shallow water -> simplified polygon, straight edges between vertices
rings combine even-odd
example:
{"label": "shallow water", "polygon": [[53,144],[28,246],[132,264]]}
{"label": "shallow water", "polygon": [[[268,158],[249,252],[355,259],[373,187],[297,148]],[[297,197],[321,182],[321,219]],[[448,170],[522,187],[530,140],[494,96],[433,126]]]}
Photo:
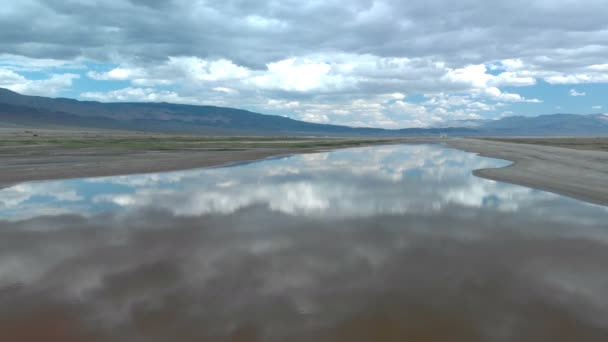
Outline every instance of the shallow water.
{"label": "shallow water", "polygon": [[0,340],[91,341],[339,340],[350,341],[406,340],[533,341],[608,341],[608,209],[533,189],[481,179],[470,174],[473,169],[509,165],[505,162],[435,145],[391,145],[294,156],[226,167],[167,173],[26,183],[0,190]]}

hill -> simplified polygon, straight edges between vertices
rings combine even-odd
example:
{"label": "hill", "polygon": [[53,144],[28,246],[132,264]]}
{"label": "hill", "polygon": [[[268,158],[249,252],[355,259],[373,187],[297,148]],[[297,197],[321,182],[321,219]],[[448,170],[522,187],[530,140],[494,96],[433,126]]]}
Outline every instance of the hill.
{"label": "hill", "polygon": [[496,135],[500,136],[561,135],[608,135],[608,116],[602,114],[586,115],[564,114],[543,115],[535,117],[513,116],[497,120],[478,120],[452,121],[440,127],[426,128],[408,128],[393,130],[375,128],[353,127],[306,122],[275,115],[269,115],[233,108],[163,103],[104,103],[92,101],[81,101],[64,98],[53,98],[23,95],[0,87],[0,124],[42,127],[79,127],[130,130],[165,133],[184,133],[214,135],[302,135],[329,136],[391,136],[436,135],[442,133],[465,136]]}
{"label": "hill", "polygon": [[104,103],[92,101],[81,101],[63,98],[52,98],[22,95],[0,87],[0,122],[30,126],[58,126],[99,128],[171,133],[188,133],[218,135],[229,134],[268,135],[347,135],[351,136],[364,135],[436,134],[442,129],[420,129],[388,130],[376,128],[361,128],[305,122],[276,115],[266,115],[239,109],[221,107],[188,105],[165,103]]}
{"label": "hill", "polygon": [[476,129],[490,135],[502,135],[541,136],[545,135],[556,136],[562,135],[575,136],[602,135],[608,135],[608,115],[604,114],[576,115],[578,114],[554,114],[550,115],[542,115],[533,117],[515,116],[506,117],[499,120],[485,121],[480,125]]}

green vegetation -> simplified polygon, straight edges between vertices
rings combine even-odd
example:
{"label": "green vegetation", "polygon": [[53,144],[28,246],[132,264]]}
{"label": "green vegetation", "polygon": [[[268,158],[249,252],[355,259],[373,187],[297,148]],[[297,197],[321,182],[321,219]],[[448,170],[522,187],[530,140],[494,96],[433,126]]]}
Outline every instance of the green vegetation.
{"label": "green vegetation", "polygon": [[582,150],[608,151],[608,137],[554,137],[544,137],[540,138],[533,137],[529,138],[485,138],[485,139],[505,142],[516,143],[534,144],[541,145],[558,147]]}
{"label": "green vegetation", "polygon": [[398,141],[394,139],[313,138],[307,137],[236,137],[182,136],[146,135],[111,135],[105,136],[98,134],[37,134],[25,133],[19,135],[5,136],[0,139],[0,148],[5,149],[23,148],[27,149],[46,148],[79,149],[88,148],[162,150],[211,150],[215,151],[232,150],[242,150],[256,148],[278,148],[301,149],[330,148],[389,143]]}

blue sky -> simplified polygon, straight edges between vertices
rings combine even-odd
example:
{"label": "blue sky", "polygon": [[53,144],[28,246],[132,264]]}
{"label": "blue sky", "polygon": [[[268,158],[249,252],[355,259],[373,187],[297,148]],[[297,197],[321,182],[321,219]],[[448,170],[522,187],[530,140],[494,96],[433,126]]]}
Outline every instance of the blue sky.
{"label": "blue sky", "polygon": [[3,5],[0,16],[0,86],[26,94],[103,101],[159,101],[237,107],[314,122],[394,128],[450,125],[454,120],[493,119],[511,115],[534,115],[556,113],[608,113],[608,8],[603,0],[547,0],[490,2],[478,0],[451,1],[429,0],[396,1],[391,0],[317,1],[184,1],[120,1],[24,0]]}

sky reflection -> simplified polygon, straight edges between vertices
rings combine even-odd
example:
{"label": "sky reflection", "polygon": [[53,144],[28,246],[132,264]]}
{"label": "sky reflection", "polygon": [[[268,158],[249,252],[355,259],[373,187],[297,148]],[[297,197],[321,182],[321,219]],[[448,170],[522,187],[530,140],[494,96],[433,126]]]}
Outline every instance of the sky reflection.
{"label": "sky reflection", "polygon": [[475,168],[497,166],[507,163],[433,145],[407,145],[375,147],[297,156],[232,167],[169,173],[21,184],[0,192],[0,340],[24,341],[336,341],[423,340],[510,341],[605,341],[608,337],[608,234],[606,209],[540,191],[476,178],[469,173]]}
{"label": "sky reflection", "polygon": [[[449,204],[514,212],[534,207],[536,212],[567,205],[569,213],[558,219],[570,219],[573,210],[593,221],[594,211],[602,211],[589,205],[544,192],[522,187],[480,179],[470,174],[473,169],[508,165],[506,161],[486,158],[436,145],[401,145],[350,149],[332,152],[296,156],[228,167],[166,173],[56,181],[20,184],[0,191],[0,218],[21,219],[44,215],[75,213],[89,215],[105,211],[127,211],[148,208],[166,209],[176,215],[198,215],[214,213],[228,214],[253,205],[262,205],[273,211],[294,215],[299,214],[329,216],[356,217],[414,212],[437,212]],[[555,210],[555,214],[561,216],[562,211]]]}

